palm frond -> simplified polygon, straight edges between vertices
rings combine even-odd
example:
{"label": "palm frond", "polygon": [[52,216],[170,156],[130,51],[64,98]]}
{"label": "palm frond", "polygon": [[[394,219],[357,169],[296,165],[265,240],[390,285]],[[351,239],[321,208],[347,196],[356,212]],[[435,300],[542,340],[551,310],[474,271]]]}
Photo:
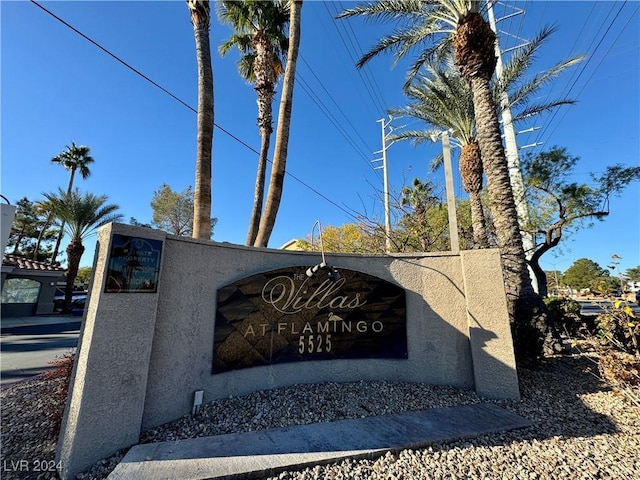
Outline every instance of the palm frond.
{"label": "palm frond", "polygon": [[522,121],[533,116],[538,115],[542,113],[550,111],[560,106],[567,105],[572,105],[578,102],[574,101],[576,100],[562,99],[544,103],[529,105],[526,108],[514,115],[512,121],[515,123]]}
{"label": "palm frond", "polygon": [[509,94],[510,105],[514,108],[527,103],[531,97],[533,95],[539,92],[540,88],[549,83],[558,76],[566,69],[582,61],[586,57],[580,56],[576,56],[553,66],[541,74],[536,76]]}
{"label": "palm frond", "polygon": [[455,13],[456,5],[473,3],[468,1],[456,0],[424,1],[420,0],[384,0],[377,2],[367,2],[350,9],[345,10],[339,14],[337,18],[346,18],[354,16],[363,16],[367,20],[372,20],[382,22],[394,22],[398,25],[392,33],[382,38],[362,56],[357,63],[357,67],[361,68],[373,58],[383,52],[389,52],[393,54],[394,66],[411,52],[418,52],[418,59],[414,64],[410,77],[414,76],[422,65],[436,52],[440,49],[439,42],[455,32],[459,15]]}
{"label": "palm frond", "polygon": [[392,20],[405,19],[409,16],[420,16],[425,5],[434,2],[424,2],[420,0],[382,0],[380,1],[363,3],[353,8],[347,9],[338,14],[337,19],[360,16],[377,21],[388,21]]}
{"label": "palm frond", "polygon": [[110,222],[120,220],[123,215],[114,213],[120,208],[116,204],[105,205],[108,196],[88,193],[81,195],[77,188],[68,193],[59,188],[57,193],[47,193],[43,194],[50,206],[53,214],[56,218],[65,223],[65,228],[73,241],[81,241],[100,227]]}

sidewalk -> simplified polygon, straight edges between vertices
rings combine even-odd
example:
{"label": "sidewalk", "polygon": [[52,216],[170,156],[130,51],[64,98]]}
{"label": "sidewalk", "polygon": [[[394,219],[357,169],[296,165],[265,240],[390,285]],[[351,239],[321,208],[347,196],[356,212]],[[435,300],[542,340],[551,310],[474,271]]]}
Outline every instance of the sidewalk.
{"label": "sidewalk", "polygon": [[376,457],[387,451],[398,451],[409,448],[416,449],[432,443],[527,427],[531,425],[530,421],[494,404],[480,403],[375,417],[311,424],[268,430],[138,445],[131,448],[106,480],[197,480],[261,478],[291,468],[295,469],[350,458]]}
{"label": "sidewalk", "polygon": [[50,325],[81,322],[83,317],[81,316],[66,315],[60,314],[56,314],[52,315],[44,315],[25,317],[4,317],[0,319],[0,327],[4,334],[6,329],[12,329],[22,327],[30,327],[46,325]]}

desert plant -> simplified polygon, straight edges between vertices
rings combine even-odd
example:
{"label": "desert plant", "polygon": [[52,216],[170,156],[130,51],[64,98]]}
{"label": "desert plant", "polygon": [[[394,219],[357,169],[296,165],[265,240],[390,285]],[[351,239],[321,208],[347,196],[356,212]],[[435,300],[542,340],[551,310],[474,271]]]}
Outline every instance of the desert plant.
{"label": "desert plant", "polygon": [[640,406],[640,327],[633,310],[627,302],[618,300],[602,314],[596,318],[596,332],[600,345],[598,368],[601,376],[616,390],[637,406]]}
{"label": "desert plant", "polygon": [[41,374],[42,378],[49,381],[46,394],[48,394],[51,403],[50,408],[44,413],[52,423],[51,432],[51,437],[55,438],[59,435],[71,378],[75,357],[75,351],[71,351],[57,357],[48,363],[55,367]]}
{"label": "desert plant", "polygon": [[607,343],[616,349],[633,355],[640,358],[640,324],[636,318],[633,310],[626,301],[619,300],[613,303],[612,307],[596,318],[597,333],[601,340]]}
{"label": "desert plant", "polygon": [[580,303],[570,298],[545,298],[544,301],[552,317],[557,329],[572,338],[584,335],[590,335],[594,330],[595,326],[590,317],[585,317],[580,315],[581,307]]}

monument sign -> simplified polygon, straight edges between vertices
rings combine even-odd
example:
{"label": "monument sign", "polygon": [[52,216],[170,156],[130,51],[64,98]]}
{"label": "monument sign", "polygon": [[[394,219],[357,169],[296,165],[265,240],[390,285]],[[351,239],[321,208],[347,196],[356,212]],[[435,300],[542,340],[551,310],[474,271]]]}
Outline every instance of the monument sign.
{"label": "monument sign", "polygon": [[329,271],[330,275],[323,275],[328,269],[320,269],[317,275],[309,276],[306,267],[292,267],[266,272],[237,281],[218,290],[212,374],[255,366],[298,361],[367,358],[407,358],[406,305],[404,289],[392,283],[358,271],[343,269]]}

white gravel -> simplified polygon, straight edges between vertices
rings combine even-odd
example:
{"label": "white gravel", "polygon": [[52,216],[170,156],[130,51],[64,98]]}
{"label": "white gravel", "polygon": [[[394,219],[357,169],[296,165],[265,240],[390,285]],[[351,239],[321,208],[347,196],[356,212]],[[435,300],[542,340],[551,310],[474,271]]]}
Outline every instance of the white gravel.
{"label": "white gravel", "polygon": [[[619,393],[603,384],[597,377],[598,370],[593,357],[583,355],[552,357],[537,369],[519,368],[522,401],[495,401],[499,405],[533,421],[533,427],[452,442],[435,443],[421,450],[407,450],[370,460],[347,460],[297,471],[283,472],[268,480],[353,479],[563,479],[640,479],[640,410]],[[205,406],[197,417],[189,416],[144,433],[140,440],[144,443],[277,427],[487,401],[468,391],[418,384],[386,382],[359,382],[348,384],[301,385],[213,402]],[[41,393],[49,381],[34,379],[2,391],[2,479],[57,479],[53,471],[33,471],[36,465],[43,467],[53,466],[55,441],[47,438],[48,421],[43,420],[42,412],[50,408],[49,399]],[[101,462],[78,477],[85,480],[105,479],[121,458],[125,451]]]}

